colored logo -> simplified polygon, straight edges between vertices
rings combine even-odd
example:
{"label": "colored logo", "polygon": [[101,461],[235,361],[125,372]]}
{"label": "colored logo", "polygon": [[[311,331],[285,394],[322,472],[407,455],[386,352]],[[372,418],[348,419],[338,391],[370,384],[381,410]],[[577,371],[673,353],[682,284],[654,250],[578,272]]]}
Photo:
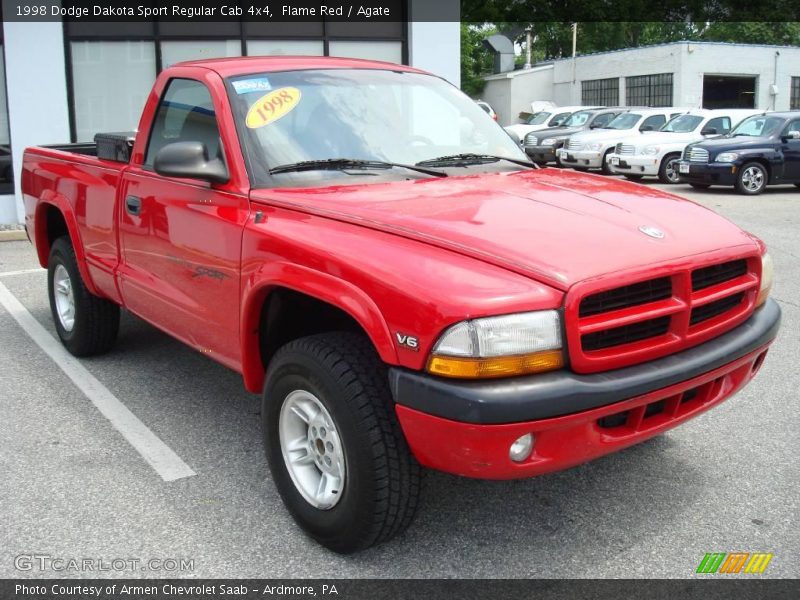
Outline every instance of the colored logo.
{"label": "colored logo", "polygon": [[696,573],[709,574],[734,574],[745,573],[760,574],[764,572],[773,556],[773,553],[747,553],[739,552],[737,553],[707,553],[702,560],[697,569]]}

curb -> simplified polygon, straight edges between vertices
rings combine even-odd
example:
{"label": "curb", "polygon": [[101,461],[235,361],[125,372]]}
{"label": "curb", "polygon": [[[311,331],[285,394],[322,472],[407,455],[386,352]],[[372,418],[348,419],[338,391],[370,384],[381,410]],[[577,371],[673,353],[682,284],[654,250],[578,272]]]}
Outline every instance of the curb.
{"label": "curb", "polygon": [[0,242],[9,241],[26,241],[28,239],[24,230],[11,230],[9,231],[0,231]]}

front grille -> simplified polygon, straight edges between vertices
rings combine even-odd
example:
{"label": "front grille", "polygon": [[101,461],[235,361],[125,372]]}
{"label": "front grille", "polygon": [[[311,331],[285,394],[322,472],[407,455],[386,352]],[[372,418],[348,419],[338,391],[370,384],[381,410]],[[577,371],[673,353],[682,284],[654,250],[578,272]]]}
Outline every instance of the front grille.
{"label": "front grille", "polygon": [[743,292],[694,308],[691,313],[690,325],[693,326],[725,313],[741,304],[745,295]]}
{"label": "front grille", "polygon": [[535,134],[529,134],[527,135],[526,135],[524,143],[529,146],[535,146],[538,144],[538,140]]}
{"label": "front grille", "polygon": [[578,314],[582,318],[602,313],[640,305],[651,302],[668,298],[672,295],[672,283],[670,277],[649,280],[594,294],[582,299]]}
{"label": "front grille", "polygon": [[697,291],[743,276],[747,273],[747,262],[743,259],[710,266],[695,270],[692,274],[692,290]]}
{"label": "front grille", "polygon": [[695,147],[689,148],[688,156],[688,160],[692,162],[707,163],[709,159],[709,153],[706,149]]}
{"label": "front grille", "polygon": [[744,258],[703,265],[695,269],[680,269],[652,279],[627,282],[620,274],[609,275],[618,285],[604,288],[596,279],[577,284],[569,291],[565,312],[566,331],[572,368],[578,373],[589,373],[628,366],[677,352],[716,337],[744,321],[753,310],[759,286],[760,259],[757,255]]}
{"label": "front grille", "polygon": [[590,352],[632,343],[666,334],[670,324],[670,317],[662,317],[624,326],[583,335],[582,344],[584,351]]}
{"label": "front grille", "polygon": [[627,144],[618,143],[615,147],[615,153],[619,155],[631,155],[635,154],[635,146]]}
{"label": "front grille", "polygon": [[567,149],[570,150],[576,151],[581,149],[583,145],[580,141],[575,141],[570,139],[567,145]]}

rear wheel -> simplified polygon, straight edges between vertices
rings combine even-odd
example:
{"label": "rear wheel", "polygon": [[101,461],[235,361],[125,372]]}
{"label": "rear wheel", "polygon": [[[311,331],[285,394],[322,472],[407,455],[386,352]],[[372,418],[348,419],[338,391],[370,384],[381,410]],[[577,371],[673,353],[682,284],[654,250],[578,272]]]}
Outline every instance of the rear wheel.
{"label": "rear wheel", "polygon": [[409,525],[415,513],[420,489],[421,468],[411,455],[395,415],[385,367],[366,338],[352,333],[326,333],[293,341],[279,350],[270,364],[262,405],[262,420],[267,458],[277,489],[293,518],[310,536],[331,550],[341,553],[351,553],[391,539]]}
{"label": "rear wheel", "polygon": [[750,195],[757,195],[763,192],[766,187],[768,180],[768,174],[766,169],[762,164],[755,162],[751,162],[743,165],[738,174],[735,185],[736,190],[741,194]]}
{"label": "rear wheel", "polygon": [[692,183],[690,183],[690,186],[695,189],[701,190],[705,190],[711,188],[710,184]]}
{"label": "rear wheel", "polygon": [[669,154],[662,159],[658,174],[658,178],[662,183],[671,184],[675,184],[679,183],[678,168],[678,163],[680,159],[680,154]]}
{"label": "rear wheel", "polygon": [[116,340],[119,328],[120,312],[118,305],[90,293],[81,277],[74,249],[68,236],[64,236],[53,242],[48,263],[48,292],[52,315],[59,338],[68,351],[75,356],[84,357],[103,353],[111,349]]}

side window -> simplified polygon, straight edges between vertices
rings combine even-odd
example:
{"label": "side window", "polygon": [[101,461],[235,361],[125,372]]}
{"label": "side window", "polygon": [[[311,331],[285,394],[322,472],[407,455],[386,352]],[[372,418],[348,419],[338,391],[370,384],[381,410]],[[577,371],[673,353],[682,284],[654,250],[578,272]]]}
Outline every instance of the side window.
{"label": "side window", "polygon": [[144,165],[151,167],[158,150],[171,143],[185,141],[196,141],[204,143],[208,149],[209,157],[218,156],[220,148],[220,136],[212,100],[210,93],[204,84],[194,80],[184,79],[173,79],[168,85],[157,110],[152,126],[145,157]]}
{"label": "side window", "polygon": [[717,134],[727,134],[731,129],[731,122],[729,117],[718,117],[708,121],[708,122],[703,128],[704,130],[711,129],[716,129]]}
{"label": "side window", "polygon": [[601,128],[608,124],[617,114],[611,113],[606,113],[597,116],[592,123],[592,126],[596,128]]}
{"label": "side window", "polygon": [[666,119],[664,115],[653,115],[653,116],[646,118],[641,125],[640,130],[647,130],[648,126],[653,131],[660,129],[666,122]]}
{"label": "side window", "polygon": [[800,119],[797,119],[790,122],[785,129],[782,135],[787,135],[791,132],[795,131],[800,132]]}

